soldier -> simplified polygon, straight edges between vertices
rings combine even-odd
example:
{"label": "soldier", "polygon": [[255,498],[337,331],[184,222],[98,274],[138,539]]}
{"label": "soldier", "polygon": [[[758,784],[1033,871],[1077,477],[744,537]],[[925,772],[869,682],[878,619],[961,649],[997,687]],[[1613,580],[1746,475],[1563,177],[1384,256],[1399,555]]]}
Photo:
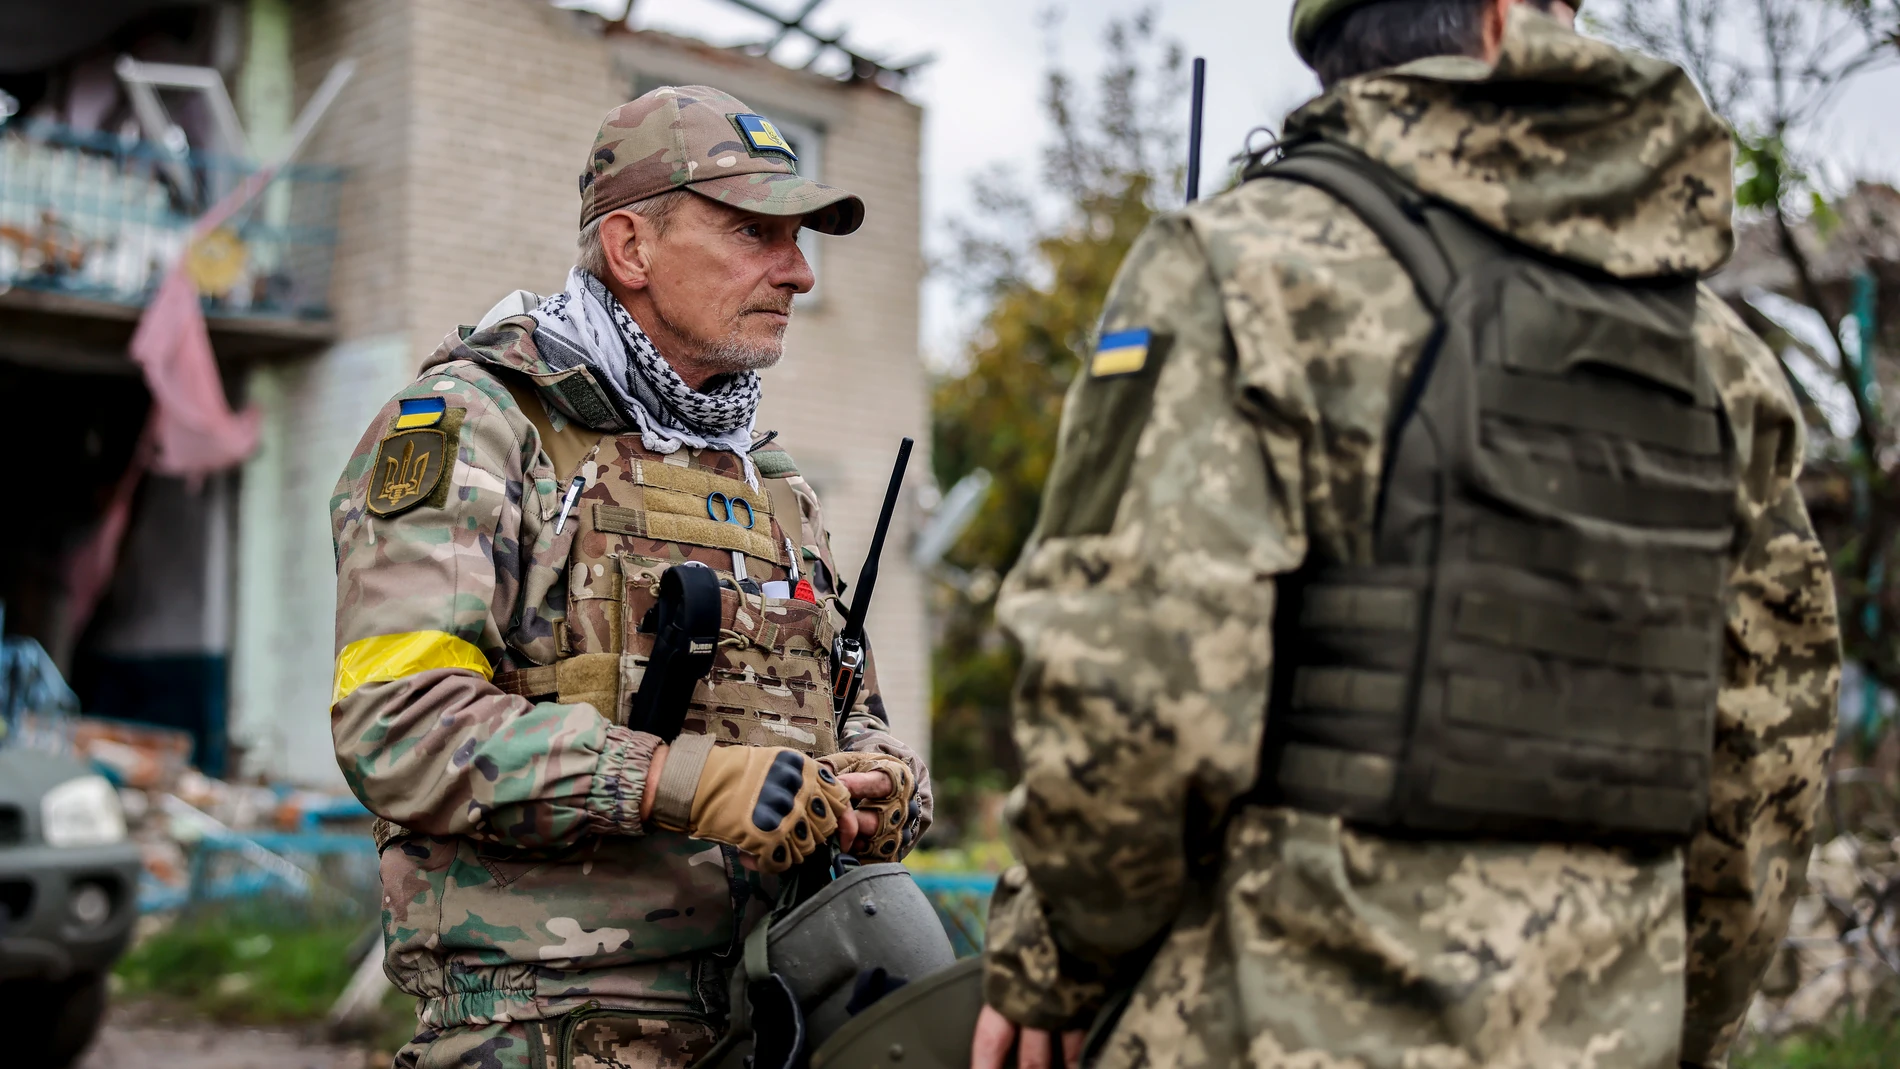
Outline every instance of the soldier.
{"label": "soldier", "polygon": [[974,1066],[995,1066],[1014,1043],[1026,1068],[1051,1064],[1054,1033],[1071,1059],[1092,1022],[1091,1065],[1390,1069],[1720,1067],[1801,885],[1833,730],[1840,653],[1830,577],[1797,488],[1803,424],[1775,357],[1697,279],[1732,253],[1730,136],[1680,69],[1575,33],[1569,8],[1499,0],[1297,0],[1292,32],[1326,89],[1287,120],[1285,159],[1259,161],[1236,189],[1157,220],[1131,250],[1104,310],[1099,347],[1070,391],[1039,526],[1006,585],[998,615],[1026,651],[1014,712],[1025,771],[1008,810],[1019,860],[993,899]]}
{"label": "soldier", "polygon": [[[778,362],[794,299],[815,282],[795,240],[801,227],[849,235],[865,215],[859,197],[797,176],[795,152],[772,124],[732,97],[707,87],[664,87],[616,109],[605,118],[581,176],[579,258],[563,292],[447,336],[416,380],[377,414],[344,472],[331,505],[339,577],[333,734],[339,764],[355,793],[378,818],[388,975],[419,1002],[419,1034],[397,1056],[398,1066],[681,1066],[713,1045],[725,1010],[726,979],[747,930],[773,903],[777,878],[835,832],[844,847],[879,861],[901,857],[930,821],[929,777],[914,752],[890,734],[874,683],[835,724],[828,673],[838,580],[816,497],[785,449],[754,429],[761,370]],[[691,562],[720,576],[719,637],[711,674],[697,685],[682,734],[671,743],[626,724],[655,642],[651,617],[666,569]]]}

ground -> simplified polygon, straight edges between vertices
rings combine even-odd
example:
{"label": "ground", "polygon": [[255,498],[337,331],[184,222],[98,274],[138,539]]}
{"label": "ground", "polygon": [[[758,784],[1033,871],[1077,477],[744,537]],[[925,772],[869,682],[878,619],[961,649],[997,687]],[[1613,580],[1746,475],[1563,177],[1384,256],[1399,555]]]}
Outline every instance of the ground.
{"label": "ground", "polygon": [[217,1023],[170,1015],[151,1003],[130,1001],[113,1004],[101,1033],[78,1064],[77,1069],[373,1069],[389,1065],[390,1052],[373,1052],[364,1047],[326,1042],[314,1028],[258,1027]]}

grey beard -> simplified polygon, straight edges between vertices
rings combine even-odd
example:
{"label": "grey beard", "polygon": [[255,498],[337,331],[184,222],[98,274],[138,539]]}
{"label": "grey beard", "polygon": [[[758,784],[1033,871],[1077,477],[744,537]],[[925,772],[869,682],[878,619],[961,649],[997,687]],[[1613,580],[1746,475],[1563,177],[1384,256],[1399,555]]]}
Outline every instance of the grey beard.
{"label": "grey beard", "polygon": [[768,369],[779,363],[783,355],[783,341],[769,346],[748,345],[731,337],[700,353],[698,363],[718,374],[724,374]]}
{"label": "grey beard", "polygon": [[737,324],[725,338],[709,342],[694,337],[655,307],[655,314],[670,333],[679,338],[690,339],[696,350],[688,358],[694,364],[715,376],[768,369],[779,363],[783,356],[783,336],[765,345],[748,344],[740,340]]}

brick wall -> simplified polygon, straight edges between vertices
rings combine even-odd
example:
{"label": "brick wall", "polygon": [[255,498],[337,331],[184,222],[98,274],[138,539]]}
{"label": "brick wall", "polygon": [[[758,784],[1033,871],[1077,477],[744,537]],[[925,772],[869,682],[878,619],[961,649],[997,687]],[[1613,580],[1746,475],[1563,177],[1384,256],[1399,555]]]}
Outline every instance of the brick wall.
{"label": "brick wall", "polygon": [[[927,396],[917,337],[921,258],[919,187],[920,109],[876,87],[853,87],[658,34],[601,33],[599,21],[537,0],[324,0],[294,5],[293,45],[300,102],[340,55],[356,57],[358,73],[307,150],[307,159],[346,166],[332,297],[342,344],[318,361],[268,372],[256,391],[267,404],[266,447],[246,473],[234,718],[255,740],[264,768],[303,779],[334,778],[326,763],[296,758],[322,719],[289,730],[276,722],[328,706],[329,644],[311,641],[330,632],[334,587],[330,555],[312,553],[332,483],[350,444],[375,409],[455,325],[472,322],[508,291],[558,289],[573,258],[580,170],[601,116],[648,80],[719,85],[759,109],[821,127],[824,180],[858,192],[870,206],[866,226],[849,238],[821,238],[819,293],[794,316],[785,364],[769,373],[761,427],[774,428],[822,492],[842,567],[855,578],[899,437],[918,438],[910,486],[927,474]],[[914,519],[907,500],[887,551],[871,627],[882,685],[902,736],[928,745],[928,642],[923,581],[906,558]]]}
{"label": "brick wall", "polygon": [[340,337],[347,340],[409,331],[407,311],[415,265],[404,233],[412,202],[409,179],[414,165],[407,143],[415,107],[414,21],[408,0],[323,0],[294,4],[291,37],[299,108],[338,59],[349,57],[356,61],[356,72],[305,149],[303,159],[348,169],[339,197],[339,239],[335,254],[331,298]]}
{"label": "brick wall", "polygon": [[421,344],[432,345],[458,324],[471,323],[508,292],[519,287],[545,293],[559,289],[572,262],[579,203],[576,182],[602,115],[624,100],[611,73],[605,45],[591,17],[532,0],[412,0],[416,19],[415,96],[410,191],[415,203],[405,222],[409,245],[415,257],[413,327]]}

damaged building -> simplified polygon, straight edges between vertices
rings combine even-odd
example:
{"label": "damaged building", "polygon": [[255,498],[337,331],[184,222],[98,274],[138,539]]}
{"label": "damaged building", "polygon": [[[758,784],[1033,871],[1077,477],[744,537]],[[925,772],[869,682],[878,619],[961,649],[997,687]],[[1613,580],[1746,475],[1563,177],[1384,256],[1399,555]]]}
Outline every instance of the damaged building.
{"label": "damaged building", "polygon": [[[927,379],[918,355],[921,114],[883,69],[854,62],[837,75],[789,68],[759,54],[643,31],[536,0],[272,0],[194,4],[78,0],[0,8],[0,409],[43,460],[0,547],[0,588],[8,629],[40,639],[70,677],[89,714],[186,729],[207,773],[318,785],[339,783],[328,734],[335,586],[328,513],[333,482],[373,414],[447,334],[514,289],[555,292],[574,258],[575,179],[602,113],[659,84],[715,84],[767,114],[795,144],[804,174],[860,192],[871,209],[864,229],[847,239],[805,234],[819,287],[799,303],[782,366],[768,373],[759,427],[776,431],[824,497],[840,561],[849,572],[862,558],[898,438],[927,439]],[[901,509],[871,622],[882,686],[898,732],[927,747],[929,687],[923,580],[903,551],[918,510]],[[213,428],[197,465],[156,459],[154,399]],[[172,276],[188,277],[215,362],[194,373],[187,356],[196,316],[156,304]],[[294,145],[296,155],[216,228],[201,219]],[[348,80],[310,116],[341,68]],[[131,355],[143,316],[147,357]]]}

